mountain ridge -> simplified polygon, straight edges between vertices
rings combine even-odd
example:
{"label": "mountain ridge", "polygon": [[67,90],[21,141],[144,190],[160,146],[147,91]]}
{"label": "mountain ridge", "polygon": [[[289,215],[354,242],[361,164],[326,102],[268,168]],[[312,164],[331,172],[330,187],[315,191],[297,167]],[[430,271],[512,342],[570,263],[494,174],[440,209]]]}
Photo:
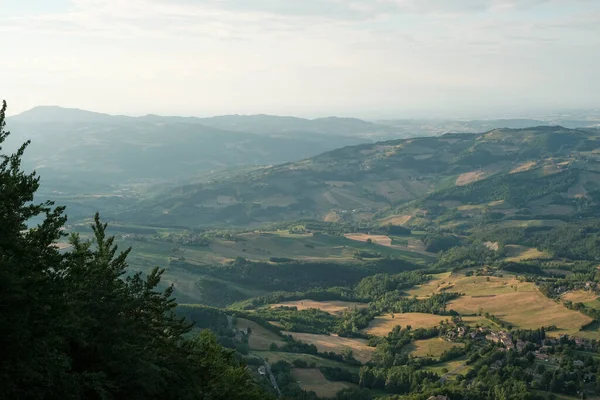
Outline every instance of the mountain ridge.
{"label": "mountain ridge", "polygon": [[508,175],[521,164],[534,162],[539,167],[551,172],[554,164],[564,161],[573,166],[579,163],[588,166],[595,166],[597,156],[593,151],[600,148],[599,130],[569,129],[557,126],[544,126],[530,129],[495,129],[479,134],[448,134],[438,137],[402,139],[339,148],[307,159],[259,169],[247,174],[240,174],[224,180],[175,188],[167,195],[159,196],[141,203],[139,212],[147,215],[149,219],[136,221],[142,223],[168,222],[180,218],[203,225],[224,221],[228,224],[256,224],[303,218],[361,221],[373,218],[383,210],[416,200],[430,193],[447,188],[463,186],[501,174]]}

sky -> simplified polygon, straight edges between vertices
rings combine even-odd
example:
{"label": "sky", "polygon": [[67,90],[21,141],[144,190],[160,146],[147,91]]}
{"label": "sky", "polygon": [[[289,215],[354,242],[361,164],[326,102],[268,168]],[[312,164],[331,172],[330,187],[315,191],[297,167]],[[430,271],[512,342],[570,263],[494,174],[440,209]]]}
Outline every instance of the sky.
{"label": "sky", "polygon": [[0,0],[0,34],[2,38],[2,65],[0,69],[0,96],[9,102],[9,114],[15,114],[38,105],[57,105],[110,113],[133,115],[155,114],[199,116],[260,113],[314,117],[332,115],[366,117],[462,116],[493,116],[564,109],[600,108],[600,0]]}

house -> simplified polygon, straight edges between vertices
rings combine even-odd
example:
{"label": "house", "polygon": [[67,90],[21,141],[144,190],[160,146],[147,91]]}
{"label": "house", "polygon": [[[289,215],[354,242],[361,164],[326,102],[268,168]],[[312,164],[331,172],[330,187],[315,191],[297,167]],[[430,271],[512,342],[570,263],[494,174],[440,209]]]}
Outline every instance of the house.
{"label": "house", "polygon": [[446,396],[442,395],[438,395],[436,396],[431,396],[426,400],[450,400],[450,398]]}
{"label": "house", "polygon": [[509,333],[504,332],[500,332],[498,335],[501,343],[508,349],[514,349],[515,347],[513,342],[512,337]]}
{"label": "house", "polygon": [[486,339],[489,341],[495,342],[496,343],[500,342],[500,338],[497,333],[493,332],[489,333],[491,334],[486,335]]}
{"label": "house", "polygon": [[550,357],[548,354],[544,354],[537,351],[533,353],[536,359],[544,361],[548,361]]}
{"label": "house", "polygon": [[265,367],[261,365],[258,369],[259,374],[262,375],[266,375],[266,369]]}
{"label": "house", "polygon": [[584,362],[580,360],[577,360],[573,362],[573,365],[576,367],[582,367],[584,366]]}

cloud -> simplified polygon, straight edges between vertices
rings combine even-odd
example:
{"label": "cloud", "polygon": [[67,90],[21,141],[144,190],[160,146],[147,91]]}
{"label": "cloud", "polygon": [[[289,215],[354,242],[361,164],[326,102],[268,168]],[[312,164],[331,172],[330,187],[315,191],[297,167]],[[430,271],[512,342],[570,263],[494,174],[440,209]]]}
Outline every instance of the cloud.
{"label": "cloud", "polygon": [[[162,112],[157,107],[170,110],[218,109],[222,112],[277,112],[286,106],[289,113],[296,107],[315,109],[330,107],[375,107],[389,103],[423,107],[459,99],[465,104],[481,104],[477,95],[494,92],[508,104],[510,95],[554,90],[561,98],[570,93],[571,81],[589,81],[596,73],[599,58],[593,47],[600,35],[589,35],[589,29],[598,29],[598,2],[582,0],[99,0],[73,0],[68,7],[3,18],[0,31],[8,31],[15,44],[8,49],[9,73],[0,77],[0,86],[32,99],[46,99],[52,96],[68,99],[62,104],[92,108],[101,101],[114,107],[133,108],[142,112]],[[588,88],[573,93],[571,97],[592,98]],[[570,73],[574,58],[582,71],[575,76]],[[51,99],[36,103],[59,102]]]}

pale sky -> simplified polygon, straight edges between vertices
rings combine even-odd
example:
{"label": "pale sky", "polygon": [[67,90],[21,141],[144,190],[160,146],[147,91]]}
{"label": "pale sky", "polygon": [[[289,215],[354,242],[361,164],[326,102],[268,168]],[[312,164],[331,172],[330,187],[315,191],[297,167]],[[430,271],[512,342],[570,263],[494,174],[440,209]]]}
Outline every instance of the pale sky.
{"label": "pale sky", "polygon": [[0,97],[8,100],[11,115],[38,105],[58,105],[102,112],[138,115],[150,113],[201,116],[237,113],[262,113],[307,116],[343,115],[363,117],[374,116],[407,117],[418,113],[474,115],[481,113],[497,115],[510,111],[600,107],[600,0],[0,0],[0,33],[2,37],[2,59],[0,70]]}

